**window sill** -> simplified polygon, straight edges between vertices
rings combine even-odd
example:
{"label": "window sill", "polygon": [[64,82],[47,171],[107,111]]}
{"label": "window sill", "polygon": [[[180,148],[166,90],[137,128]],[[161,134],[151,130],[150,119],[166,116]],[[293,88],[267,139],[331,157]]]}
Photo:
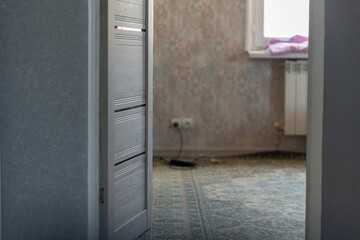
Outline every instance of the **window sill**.
{"label": "window sill", "polygon": [[248,51],[249,56],[250,58],[263,59],[308,59],[308,54],[306,53],[290,53],[278,55],[274,55],[269,52],[269,51],[262,50],[260,51]]}

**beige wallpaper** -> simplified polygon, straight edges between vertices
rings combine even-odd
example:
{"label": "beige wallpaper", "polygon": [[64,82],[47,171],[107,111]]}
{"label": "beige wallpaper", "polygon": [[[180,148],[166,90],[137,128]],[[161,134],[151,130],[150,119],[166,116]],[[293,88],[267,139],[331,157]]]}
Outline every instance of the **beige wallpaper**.
{"label": "beige wallpaper", "polygon": [[[273,121],[279,121],[283,124],[284,108],[284,60],[250,60],[244,49],[245,31],[245,0],[155,0],[154,9],[155,14],[154,25],[154,149],[176,149],[179,144],[178,133],[169,127],[170,118],[181,117],[189,117],[194,119],[194,129],[184,131],[184,149],[233,149],[248,150],[257,149],[275,149],[273,129]],[[305,137],[282,137],[280,149],[284,150],[305,151]]]}

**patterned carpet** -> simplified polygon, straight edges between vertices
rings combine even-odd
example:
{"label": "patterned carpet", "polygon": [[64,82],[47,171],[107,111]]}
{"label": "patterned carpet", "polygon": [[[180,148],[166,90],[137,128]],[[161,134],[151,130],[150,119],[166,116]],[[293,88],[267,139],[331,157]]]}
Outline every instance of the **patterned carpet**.
{"label": "patterned carpet", "polygon": [[197,168],[189,170],[173,169],[160,160],[154,160],[153,183],[154,192],[153,201],[153,225],[151,233],[152,239],[231,239],[257,239],[286,240],[304,239],[305,221],[305,159],[295,159],[291,160],[281,159],[271,160],[249,159],[221,159],[221,162],[214,163],[203,160],[196,160],[199,164]]}

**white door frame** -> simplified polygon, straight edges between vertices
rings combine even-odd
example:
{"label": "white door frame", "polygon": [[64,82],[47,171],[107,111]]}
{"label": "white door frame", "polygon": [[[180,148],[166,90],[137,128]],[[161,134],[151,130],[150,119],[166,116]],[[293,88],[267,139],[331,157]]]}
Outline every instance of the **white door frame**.
{"label": "white door frame", "polygon": [[99,240],[99,162],[99,0],[88,0],[88,225],[87,240]]}
{"label": "white door frame", "polygon": [[324,48],[325,26],[325,0],[310,0],[310,25],[309,68],[308,97],[308,124],[307,147],[307,167],[306,171],[307,175],[306,184],[306,240],[321,240],[321,227],[322,191],[322,158],[323,118],[324,92]]}

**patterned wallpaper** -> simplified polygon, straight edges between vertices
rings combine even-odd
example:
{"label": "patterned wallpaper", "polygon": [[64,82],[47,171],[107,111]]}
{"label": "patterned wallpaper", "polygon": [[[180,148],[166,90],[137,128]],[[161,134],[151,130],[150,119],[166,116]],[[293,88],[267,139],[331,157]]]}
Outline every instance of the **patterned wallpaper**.
{"label": "patterned wallpaper", "polygon": [[[244,49],[245,33],[245,0],[155,0],[154,11],[154,149],[176,149],[179,145],[179,137],[177,131],[169,128],[169,122],[171,118],[180,117],[190,117],[194,119],[194,129],[184,131],[184,149],[275,149],[273,142],[274,137],[272,125],[275,120],[283,123],[284,107],[284,60],[250,60]],[[305,151],[305,137],[282,137],[281,150]]]}

